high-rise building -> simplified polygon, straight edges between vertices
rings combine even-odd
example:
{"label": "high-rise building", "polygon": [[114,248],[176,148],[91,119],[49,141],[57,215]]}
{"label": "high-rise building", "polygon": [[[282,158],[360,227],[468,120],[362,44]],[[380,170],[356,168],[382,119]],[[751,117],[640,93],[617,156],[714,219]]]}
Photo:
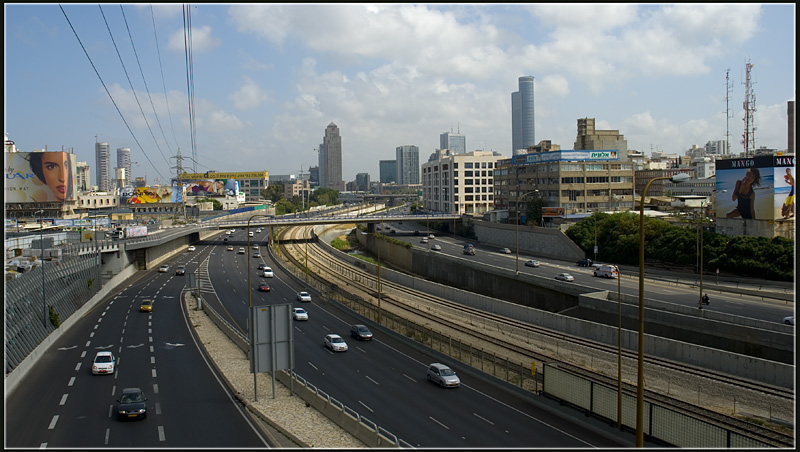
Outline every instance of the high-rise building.
{"label": "high-rise building", "polygon": [[111,168],[110,151],[109,144],[104,142],[96,142],[96,169],[98,190],[103,192],[111,190],[111,178],[112,180]]}
{"label": "high-rise building", "polygon": [[397,183],[401,185],[412,185],[420,183],[419,172],[420,168],[419,161],[419,147],[412,145],[404,145],[396,148],[397,179]]}
{"label": "high-rise building", "polygon": [[341,139],[338,126],[332,122],[326,128],[324,139],[319,150],[319,167],[320,187],[328,188],[339,191],[344,191],[345,185],[342,176],[342,152]]}
{"label": "high-rise building", "polygon": [[370,188],[370,177],[368,173],[357,173],[355,181],[358,191],[368,192]]}
{"label": "high-rise building", "polygon": [[457,154],[461,154],[466,152],[466,140],[465,135],[459,133],[445,132],[440,135],[440,149],[448,149]]}
{"label": "high-rise building", "polygon": [[705,155],[727,155],[728,153],[726,144],[726,140],[716,140],[714,141],[708,141],[705,145]]}
{"label": "high-rise building", "polygon": [[77,186],[79,191],[88,191],[91,189],[90,172],[90,166],[85,162],[76,162],[76,180]]}
{"label": "high-rise building", "polygon": [[627,142],[622,134],[617,130],[599,130],[595,129],[595,118],[581,118],[577,120],[577,135],[573,150],[617,150],[619,160],[627,160]]}
{"label": "high-rise building", "polygon": [[523,76],[518,78],[519,91],[513,92],[511,96],[512,104],[512,155],[518,151],[536,145],[535,134],[534,111],[534,76]]}
{"label": "high-rise building", "polygon": [[125,176],[123,184],[124,187],[128,187],[132,186],[131,171],[132,166],[131,161],[130,148],[117,148],[117,168],[125,168],[124,176]]}
{"label": "high-rise building", "polygon": [[394,182],[397,182],[397,160],[379,160],[379,179],[381,183],[386,184]]}

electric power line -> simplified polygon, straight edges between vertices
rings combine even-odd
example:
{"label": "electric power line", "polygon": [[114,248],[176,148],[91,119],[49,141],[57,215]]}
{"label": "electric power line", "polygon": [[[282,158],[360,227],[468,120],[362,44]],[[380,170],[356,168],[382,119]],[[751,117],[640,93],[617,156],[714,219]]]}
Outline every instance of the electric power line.
{"label": "electric power line", "polygon": [[162,85],[164,92],[165,100],[173,136],[175,141],[176,147],[181,147],[177,140],[171,115],[167,93],[167,89],[166,89],[163,71],[163,67],[160,55],[160,50],[157,37],[156,28],[152,4],[150,5],[152,24],[153,22],[153,28],[159,62],[160,74],[161,72]]}

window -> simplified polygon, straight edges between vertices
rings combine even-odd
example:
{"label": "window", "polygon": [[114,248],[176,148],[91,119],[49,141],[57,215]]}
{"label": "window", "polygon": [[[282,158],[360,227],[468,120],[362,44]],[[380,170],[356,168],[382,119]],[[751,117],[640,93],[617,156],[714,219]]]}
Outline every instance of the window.
{"label": "window", "polygon": [[464,165],[465,168],[472,169],[473,167],[473,163],[471,162],[465,162]]}
{"label": "window", "polygon": [[473,177],[473,171],[465,171],[465,172],[464,176],[467,177]]}

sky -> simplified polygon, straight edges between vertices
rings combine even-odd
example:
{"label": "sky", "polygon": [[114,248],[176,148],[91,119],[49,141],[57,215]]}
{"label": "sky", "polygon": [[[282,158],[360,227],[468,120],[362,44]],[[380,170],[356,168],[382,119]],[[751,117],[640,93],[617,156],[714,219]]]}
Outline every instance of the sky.
{"label": "sky", "polygon": [[[511,93],[518,90],[519,76],[535,76],[535,141],[548,140],[565,150],[574,148],[578,118],[596,118],[596,129],[617,130],[627,139],[628,149],[684,155],[691,146],[728,138],[733,153],[742,152],[746,65],[751,63],[756,148],[787,149],[787,102],[795,99],[795,4],[272,4],[195,4],[188,15],[181,4],[4,4],[5,132],[21,152],[40,149],[72,151],[91,166],[91,183],[96,184],[95,141],[110,143],[114,168],[117,148],[130,147],[133,177],[146,177],[149,184],[164,183],[176,173],[178,149],[189,172],[268,171],[270,175],[297,174],[319,164],[317,150],[331,121],[339,127],[342,143],[342,179],[349,183],[360,172],[379,180],[379,160],[394,160],[397,146],[418,145],[422,164],[439,146],[439,135],[445,132],[464,133],[468,150],[491,150],[509,158],[512,154]],[[191,23],[191,65],[187,65],[184,24]]]}

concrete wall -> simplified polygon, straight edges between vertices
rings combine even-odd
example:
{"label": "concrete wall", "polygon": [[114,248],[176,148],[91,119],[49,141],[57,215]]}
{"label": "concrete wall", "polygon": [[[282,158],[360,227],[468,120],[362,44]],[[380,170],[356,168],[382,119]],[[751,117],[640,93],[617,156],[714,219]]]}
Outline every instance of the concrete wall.
{"label": "concrete wall", "polygon": [[[542,257],[571,260],[576,261],[586,256],[584,252],[562,232],[557,229],[519,225],[518,235],[519,249],[524,252],[534,254]],[[473,220],[474,231],[480,243],[496,245],[498,248],[507,247],[512,250],[516,248],[517,238],[517,229],[515,224],[496,223],[479,220]]]}

